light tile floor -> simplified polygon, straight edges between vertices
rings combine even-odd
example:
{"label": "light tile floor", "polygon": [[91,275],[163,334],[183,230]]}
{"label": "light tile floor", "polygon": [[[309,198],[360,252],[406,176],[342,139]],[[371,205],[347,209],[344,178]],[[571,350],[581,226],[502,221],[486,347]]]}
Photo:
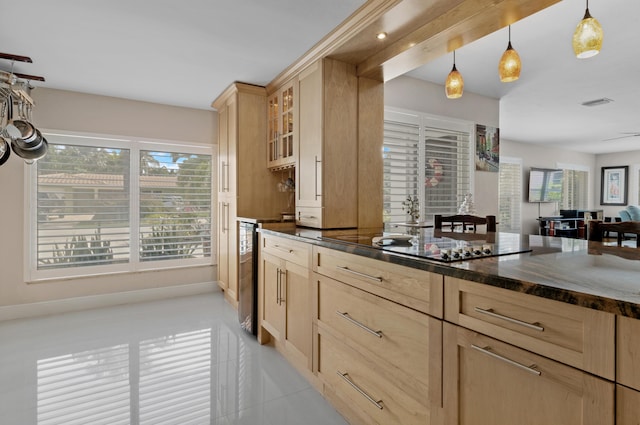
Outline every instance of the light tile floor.
{"label": "light tile floor", "polygon": [[236,312],[223,299],[221,293],[208,294],[20,320],[0,322],[0,425],[220,425],[345,425],[345,421],[300,374],[270,347],[263,346],[239,328]]}

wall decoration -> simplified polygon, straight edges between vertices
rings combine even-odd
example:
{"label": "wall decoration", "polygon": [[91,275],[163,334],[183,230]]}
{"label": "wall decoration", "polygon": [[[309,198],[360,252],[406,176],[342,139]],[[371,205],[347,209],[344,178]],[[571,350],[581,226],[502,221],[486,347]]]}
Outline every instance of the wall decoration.
{"label": "wall decoration", "polygon": [[628,166],[617,166],[615,167],[602,167],[601,184],[601,192],[600,205],[618,205],[620,206],[627,205],[628,183]]}
{"label": "wall decoration", "polygon": [[476,126],[476,145],[475,170],[480,171],[499,172],[499,128],[491,127],[478,124]]}

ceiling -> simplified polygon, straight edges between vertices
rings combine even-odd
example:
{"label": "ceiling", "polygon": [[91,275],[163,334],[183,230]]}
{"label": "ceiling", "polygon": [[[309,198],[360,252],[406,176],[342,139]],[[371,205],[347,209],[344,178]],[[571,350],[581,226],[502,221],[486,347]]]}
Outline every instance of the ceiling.
{"label": "ceiling", "polygon": [[[365,2],[361,0],[232,0],[112,0],[108,1],[68,0],[0,0],[3,22],[0,26],[1,52],[31,56],[34,64],[14,63],[15,72],[45,76],[45,83],[33,81],[33,85],[208,110],[212,100],[235,80],[266,85]],[[591,0],[590,11],[603,25],[605,37],[602,53],[590,59],[577,60],[570,47],[573,30],[584,13],[584,0],[564,0],[551,7],[512,25],[512,43],[522,58],[523,70],[519,81],[500,84],[497,75],[497,63],[507,44],[507,29],[501,30],[458,50],[456,54],[457,67],[465,78],[465,91],[500,99],[500,131],[503,139],[593,153],[635,150],[640,146],[640,136],[604,141],[640,132],[640,84],[636,80],[640,70],[640,58],[636,59],[640,3],[636,0]],[[442,84],[451,67],[452,58],[448,54],[408,74],[414,77]],[[588,109],[580,103],[603,97],[614,99],[612,103]],[[11,64],[0,60],[0,69],[10,70]]]}
{"label": "ceiling", "polygon": [[[29,56],[34,60],[32,64],[15,62],[15,72],[46,77],[45,83],[33,81],[32,85],[208,110],[213,100],[235,80],[264,86],[313,46],[363,4],[366,0],[226,0],[19,0],[0,0],[0,9],[3,18],[0,27],[0,52]],[[12,63],[2,60],[0,69],[9,70]]]}
{"label": "ceiling", "polygon": [[[574,29],[584,14],[585,0],[565,0],[513,24],[511,28],[512,45],[519,53],[523,66],[520,79],[511,83],[500,83],[496,67],[508,43],[507,27],[456,50],[456,66],[463,76],[466,91],[500,99],[500,134],[502,139],[552,147],[561,146],[569,150],[592,153],[640,150],[640,58],[638,51],[640,4],[637,0],[592,0],[589,4],[590,14],[601,22],[604,32],[604,41],[601,53],[589,59],[577,59],[574,55],[571,42]],[[407,75],[442,85],[452,66],[452,54],[431,62]],[[581,106],[583,102],[601,98],[613,99],[611,103],[594,107]],[[443,89],[443,101],[456,102],[445,98]]]}

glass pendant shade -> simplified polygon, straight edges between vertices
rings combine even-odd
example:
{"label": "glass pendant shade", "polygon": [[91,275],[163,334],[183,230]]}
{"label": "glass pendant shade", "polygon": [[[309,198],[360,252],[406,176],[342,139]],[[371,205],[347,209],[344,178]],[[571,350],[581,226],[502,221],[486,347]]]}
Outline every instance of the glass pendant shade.
{"label": "glass pendant shade", "polygon": [[518,79],[520,75],[522,64],[519,55],[516,50],[512,46],[510,41],[508,45],[499,62],[498,69],[501,82],[510,82],[514,81]]}
{"label": "glass pendant shade", "polygon": [[460,98],[463,93],[464,83],[461,73],[456,69],[455,62],[451,71],[447,77],[445,84],[445,90],[447,98],[451,99]]}
{"label": "glass pendant shade", "polygon": [[603,31],[599,22],[589,14],[588,5],[583,20],[578,24],[574,33],[572,42],[574,51],[578,59],[587,58],[597,55],[601,49],[603,40]]}

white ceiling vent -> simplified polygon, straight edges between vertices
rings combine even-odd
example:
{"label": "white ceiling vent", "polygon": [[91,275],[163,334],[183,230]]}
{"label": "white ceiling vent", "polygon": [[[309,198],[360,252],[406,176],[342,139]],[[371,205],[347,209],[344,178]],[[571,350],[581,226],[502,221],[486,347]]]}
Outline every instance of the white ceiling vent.
{"label": "white ceiling vent", "polygon": [[581,104],[584,106],[592,107],[607,104],[613,102],[613,100],[608,98],[598,98],[600,99],[596,99],[584,102]]}

